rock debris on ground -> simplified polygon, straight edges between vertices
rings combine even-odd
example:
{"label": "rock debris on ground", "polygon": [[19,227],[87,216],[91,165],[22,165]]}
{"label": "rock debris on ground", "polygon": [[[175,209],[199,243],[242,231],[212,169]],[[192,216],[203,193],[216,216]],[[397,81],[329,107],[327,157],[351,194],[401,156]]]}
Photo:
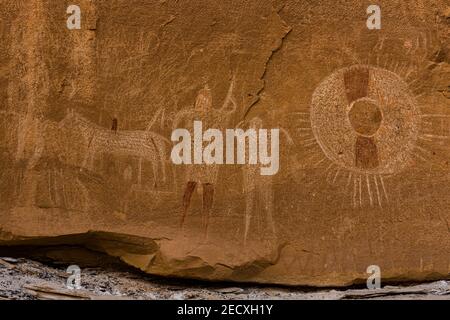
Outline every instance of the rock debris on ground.
{"label": "rock debris on ground", "polygon": [[367,289],[324,289],[254,286],[248,285],[228,284],[198,283],[157,278],[138,272],[120,270],[113,268],[90,267],[81,269],[81,289],[67,289],[67,280],[70,275],[66,271],[68,266],[51,265],[28,259],[2,257],[0,261],[0,299],[13,300],[75,299],[96,300],[112,299],[117,300],[149,300],[216,299],[222,300],[271,299],[298,300],[325,299],[429,299],[450,300],[450,281],[442,281],[404,286],[384,286],[380,289],[371,290]]}

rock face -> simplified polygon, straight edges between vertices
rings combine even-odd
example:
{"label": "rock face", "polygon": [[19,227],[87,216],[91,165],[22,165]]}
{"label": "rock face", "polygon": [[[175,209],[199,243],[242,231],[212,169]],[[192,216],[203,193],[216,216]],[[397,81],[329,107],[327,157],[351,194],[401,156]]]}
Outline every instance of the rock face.
{"label": "rock face", "polygon": [[[354,0],[340,3],[333,1],[155,1],[146,0],[76,1],[81,10],[81,30],[69,30],[66,25],[68,1],[34,0],[0,0],[0,165],[0,239],[2,245],[80,245],[112,255],[151,274],[191,278],[295,285],[338,286],[365,281],[369,265],[379,265],[384,280],[417,280],[449,278],[450,272],[450,80],[449,7],[444,0],[402,1],[377,1],[381,9],[381,30],[369,30],[366,24],[368,3]],[[201,121],[204,129],[279,129],[279,170],[273,175],[261,175],[262,164],[173,164],[171,136],[175,129],[185,128],[193,133],[194,121]],[[268,142],[276,140],[273,131]]]}
{"label": "rock face", "polygon": [[282,288],[246,285],[230,287],[222,283],[218,284],[205,282],[197,283],[180,279],[172,279],[156,278],[150,275],[143,275],[117,265],[106,268],[86,267],[82,268],[81,289],[67,289],[67,266],[51,266],[28,259],[16,259],[0,257],[0,300],[131,300],[213,300],[262,300],[269,299],[302,300],[378,299],[399,300],[450,300],[450,283],[446,281],[440,281],[429,283],[404,286],[386,286],[378,290],[368,289],[349,289],[343,288],[339,290],[318,288],[314,290],[302,288]]}

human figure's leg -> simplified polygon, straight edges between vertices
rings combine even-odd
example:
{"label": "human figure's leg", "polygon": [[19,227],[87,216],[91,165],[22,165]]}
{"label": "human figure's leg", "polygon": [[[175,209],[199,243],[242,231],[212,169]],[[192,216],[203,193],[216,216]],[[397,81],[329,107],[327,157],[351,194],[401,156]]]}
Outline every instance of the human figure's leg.
{"label": "human figure's leg", "polygon": [[182,228],[184,225],[184,224],[187,213],[190,203],[192,195],[195,190],[197,183],[193,181],[188,181],[183,197],[183,210],[182,217],[180,225]]}
{"label": "human figure's leg", "polygon": [[214,197],[214,185],[210,183],[203,183],[203,192],[202,213],[203,223],[205,230],[205,235],[207,235],[209,223],[209,220],[213,203]]}
{"label": "human figure's leg", "polygon": [[246,194],[246,207],[245,211],[244,228],[244,245],[246,245],[247,240],[252,218],[253,210],[253,206],[255,199],[255,194],[253,190]]}
{"label": "human figure's leg", "polygon": [[276,235],[275,223],[273,217],[274,198],[273,193],[272,186],[269,182],[269,184],[265,184],[262,188],[262,193],[264,194],[264,198],[265,200],[264,205],[266,213],[267,223],[272,235]]}

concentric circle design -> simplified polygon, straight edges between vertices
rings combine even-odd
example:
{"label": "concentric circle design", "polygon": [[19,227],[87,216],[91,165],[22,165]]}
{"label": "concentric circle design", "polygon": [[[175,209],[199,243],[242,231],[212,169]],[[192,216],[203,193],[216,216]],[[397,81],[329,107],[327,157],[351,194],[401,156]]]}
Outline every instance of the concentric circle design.
{"label": "concentric circle design", "polygon": [[351,107],[348,113],[349,120],[353,127],[356,132],[361,135],[369,137],[374,136],[380,127],[382,123],[382,114],[377,102],[371,99],[367,98],[361,98],[351,103],[350,107]]}
{"label": "concentric circle design", "polygon": [[313,95],[311,110],[311,126],[316,139],[326,156],[338,165],[347,169],[366,173],[391,174],[401,170],[410,163],[412,153],[418,134],[420,119],[420,112],[416,102],[409,90],[407,84],[393,72],[370,66],[356,65],[351,67],[338,70],[323,81],[316,89]]}

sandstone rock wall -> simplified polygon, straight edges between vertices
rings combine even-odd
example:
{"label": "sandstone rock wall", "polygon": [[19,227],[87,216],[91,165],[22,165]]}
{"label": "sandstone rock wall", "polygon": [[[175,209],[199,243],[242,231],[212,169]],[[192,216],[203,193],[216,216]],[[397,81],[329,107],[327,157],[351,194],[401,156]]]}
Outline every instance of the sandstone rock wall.
{"label": "sandstone rock wall", "polygon": [[[322,286],[351,284],[365,278],[368,265],[380,265],[384,280],[418,280],[448,278],[450,271],[450,198],[449,7],[445,0],[401,1],[377,1],[382,10],[382,28],[374,31],[366,27],[368,1],[223,1],[77,0],[82,12],[81,30],[66,29],[66,9],[74,1],[38,0],[0,0],[0,94],[0,237],[3,245],[79,243],[117,257],[149,273],[203,279]],[[260,176],[258,165],[175,166],[170,159],[172,129],[192,125],[195,118],[217,129],[258,126],[280,129],[280,171],[274,176]]]}

